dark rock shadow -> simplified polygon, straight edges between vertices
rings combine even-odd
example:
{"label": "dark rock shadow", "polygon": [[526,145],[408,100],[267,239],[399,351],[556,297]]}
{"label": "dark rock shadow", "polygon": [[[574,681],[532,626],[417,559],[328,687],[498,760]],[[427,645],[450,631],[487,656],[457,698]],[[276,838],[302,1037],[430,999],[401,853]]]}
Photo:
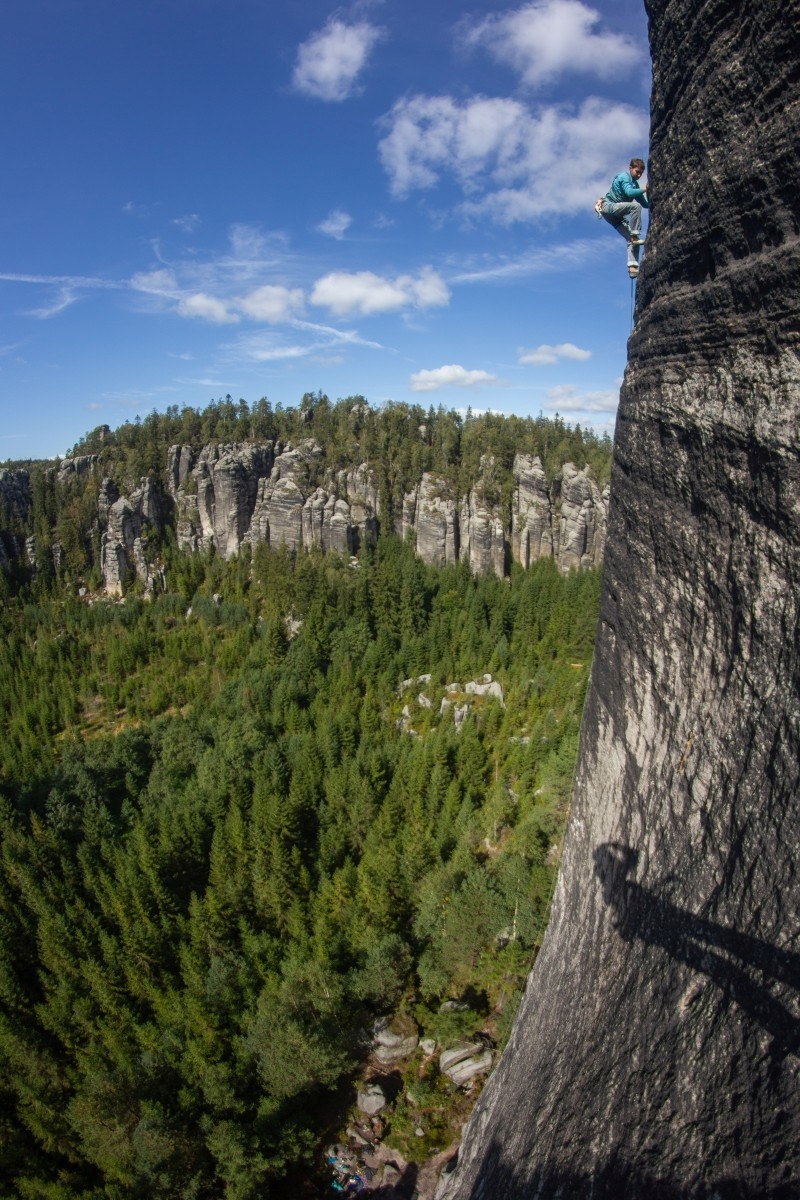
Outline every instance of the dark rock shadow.
{"label": "dark rock shadow", "polygon": [[618,843],[603,843],[596,848],[594,854],[595,872],[601,882],[604,899],[614,914],[614,926],[622,939],[628,942],[638,940],[661,947],[673,958],[708,978],[754,1022],[772,1037],[771,1054],[778,1057],[800,1053],[800,1021],[773,992],[789,988],[800,993],[800,955],[681,908],[629,878],[639,859],[634,848]]}
{"label": "dark rock shadow", "polygon": [[518,1167],[503,1160],[501,1146],[493,1141],[488,1149],[469,1195],[469,1200],[797,1200],[797,1186],[792,1183],[756,1188],[725,1175],[699,1183],[690,1188],[675,1185],[627,1163],[612,1161],[599,1168],[591,1175],[545,1164],[536,1170],[533,1177],[523,1178]]}
{"label": "dark rock shadow", "polygon": [[403,1170],[397,1182],[391,1185],[383,1185],[374,1190],[370,1190],[364,1193],[371,1200],[412,1200],[416,1192],[416,1185],[418,1174],[418,1165],[411,1163]]}

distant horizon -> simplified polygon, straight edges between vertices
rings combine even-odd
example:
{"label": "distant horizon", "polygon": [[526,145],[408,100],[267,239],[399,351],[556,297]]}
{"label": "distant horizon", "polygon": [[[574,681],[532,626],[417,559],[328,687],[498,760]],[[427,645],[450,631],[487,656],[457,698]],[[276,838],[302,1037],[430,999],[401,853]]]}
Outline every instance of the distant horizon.
{"label": "distant horizon", "polygon": [[338,9],[315,0],[297,10],[273,9],[255,0],[187,7],[185,0],[163,0],[157,9],[84,0],[68,10],[48,0],[31,0],[12,13],[0,54],[6,175],[0,260],[0,455],[5,462],[63,457],[77,430],[122,423],[174,405],[202,408],[218,396],[259,396],[291,408],[306,391],[323,390],[332,399],[362,392],[376,408],[389,401],[497,411],[510,416],[554,414],[600,433],[612,433],[630,326],[631,291],[622,239],[593,215],[593,203],[633,156],[647,157],[650,66],[644,9],[622,0],[540,0],[496,10],[444,0],[435,12],[386,0],[359,0]]}

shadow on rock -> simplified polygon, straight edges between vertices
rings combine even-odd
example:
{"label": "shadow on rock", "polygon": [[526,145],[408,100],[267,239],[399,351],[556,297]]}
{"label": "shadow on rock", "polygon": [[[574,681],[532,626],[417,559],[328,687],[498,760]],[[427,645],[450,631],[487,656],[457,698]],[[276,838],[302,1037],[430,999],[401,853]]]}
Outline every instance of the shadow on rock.
{"label": "shadow on rock", "polygon": [[625,941],[639,940],[662,947],[673,958],[707,977],[754,1022],[772,1037],[771,1054],[776,1057],[800,1053],[800,1023],[783,1002],[788,989],[800,993],[800,955],[681,908],[629,878],[638,863],[638,854],[633,848],[619,843],[603,843],[594,852],[595,872],[601,882],[604,899],[614,913],[614,927]]}
{"label": "shadow on rock", "polygon": [[[475,1182],[469,1194],[469,1200],[596,1200],[797,1200],[797,1187],[791,1184],[780,1185],[770,1190],[754,1189],[738,1180],[722,1177],[698,1183],[695,1188],[678,1187],[620,1161],[613,1161],[604,1165],[591,1175],[573,1172],[544,1164],[530,1175],[524,1176],[519,1163],[511,1164],[503,1160],[501,1147],[493,1141],[474,1175]],[[437,1194],[442,1200],[452,1194],[446,1184],[449,1175],[443,1175]],[[459,1192],[459,1198],[467,1194]]]}

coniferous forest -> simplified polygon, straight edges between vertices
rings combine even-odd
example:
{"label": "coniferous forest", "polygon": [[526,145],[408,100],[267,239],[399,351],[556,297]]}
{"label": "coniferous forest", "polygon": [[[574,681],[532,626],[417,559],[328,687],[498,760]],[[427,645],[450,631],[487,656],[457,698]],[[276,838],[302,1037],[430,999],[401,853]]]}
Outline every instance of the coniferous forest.
{"label": "coniferous forest", "polygon": [[[549,560],[503,579],[472,576],[467,566],[427,568],[395,534],[383,534],[354,558],[247,546],[235,559],[180,554],[165,543],[166,590],[148,600],[131,592],[120,603],[93,591],[84,496],[60,498],[41,485],[33,516],[44,536],[44,510],[79,532],[64,573],[6,572],[0,611],[0,808],[0,1176],[3,1196],[67,1200],[134,1197],[249,1198],[324,1195],[319,1148],[346,1127],[376,1019],[386,1016],[445,1047],[472,1036],[501,1049],[545,928],[569,797],[597,620],[599,572],[560,574]],[[418,1054],[397,1067],[403,1081],[387,1119],[386,1138],[408,1155],[422,1157],[453,1142],[471,1101]],[[145,459],[151,430],[145,424],[120,457]],[[490,677],[500,688],[469,687]]]}

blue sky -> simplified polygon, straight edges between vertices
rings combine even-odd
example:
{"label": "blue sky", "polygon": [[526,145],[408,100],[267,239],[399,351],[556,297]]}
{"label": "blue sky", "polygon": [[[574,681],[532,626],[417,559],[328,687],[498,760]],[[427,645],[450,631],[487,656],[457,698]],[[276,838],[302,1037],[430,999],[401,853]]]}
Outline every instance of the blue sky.
{"label": "blue sky", "polygon": [[623,241],[592,213],[593,202],[633,155],[647,157],[650,68],[643,6],[635,0],[547,0],[489,7],[448,0],[376,0],[337,7],[312,0],[9,0],[0,50],[0,117],[5,171],[0,208],[0,460],[62,455],[88,430],[175,405],[201,407],[222,396],[296,406],[305,392],[322,389],[331,399],[361,393],[375,406],[390,400],[529,415],[552,414],[611,431],[625,359],[631,296]]}

